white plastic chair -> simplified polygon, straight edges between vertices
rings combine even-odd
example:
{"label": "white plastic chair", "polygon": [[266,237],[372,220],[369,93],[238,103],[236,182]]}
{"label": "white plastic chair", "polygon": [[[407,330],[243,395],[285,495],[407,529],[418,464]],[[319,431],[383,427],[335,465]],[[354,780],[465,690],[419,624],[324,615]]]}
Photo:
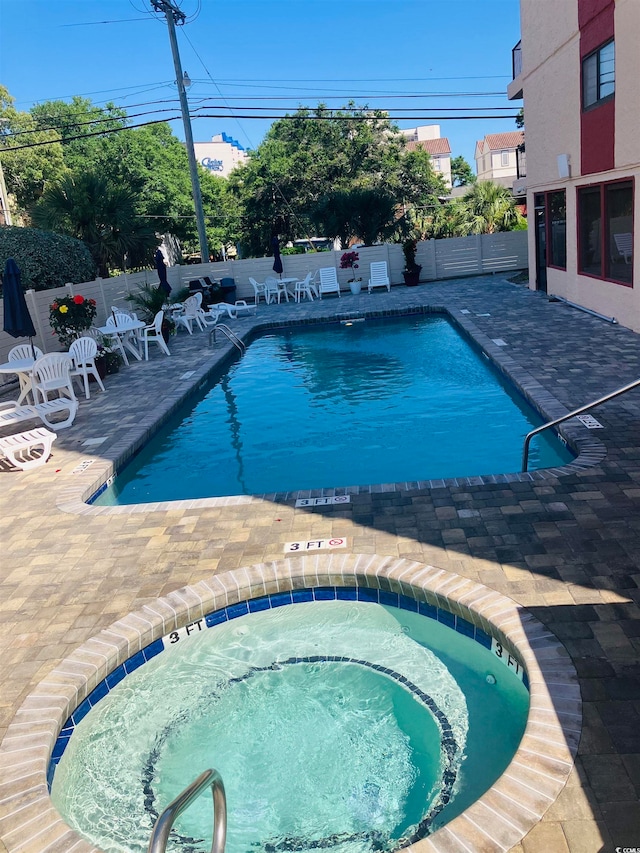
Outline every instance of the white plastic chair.
{"label": "white plastic chair", "polygon": [[254,290],[254,295],[255,305],[257,306],[259,301],[261,297],[267,302],[266,293],[266,286],[264,282],[262,283],[257,282],[253,277],[249,277],[249,281],[252,286]]}
{"label": "white plastic chair", "polygon": [[160,309],[155,316],[153,323],[144,327],[141,331],[141,340],[144,344],[145,361],[149,359],[148,349],[149,342],[156,342],[167,356],[170,356],[170,351],[162,335],[162,324],[164,316],[164,312]]}
{"label": "white plastic chair", "polygon": [[[295,301],[299,303],[304,296],[313,302],[315,287],[311,284],[312,273],[308,272],[304,279],[296,282],[294,286],[294,295]],[[318,296],[317,291],[314,295]]]}
{"label": "white plastic chair", "polygon": [[73,366],[73,358],[67,353],[49,353],[36,360],[32,369],[32,382],[36,404],[38,395],[42,398],[42,402],[48,402],[50,392],[58,392],[57,396],[65,396],[74,401],[77,399],[73,388],[71,373]]}
{"label": "white plastic chair", "polygon": [[43,351],[35,345],[27,344],[20,344],[13,347],[8,354],[8,361],[13,361],[34,358],[34,352],[36,360],[37,359],[43,356]]}
{"label": "white plastic chair", "polygon": [[71,343],[69,350],[69,355],[73,358],[74,366],[71,372],[71,377],[83,377],[85,396],[88,400],[90,396],[89,385],[89,373],[94,377],[102,391],[106,390],[100,377],[95,363],[95,358],[97,354],[97,342],[91,337],[82,337]]}
{"label": "white plastic chair", "polygon": [[[201,330],[202,328],[200,321],[198,317],[198,310],[200,310],[196,295],[188,297],[184,302],[182,313],[173,315],[176,325],[184,327],[191,336],[193,333],[192,324],[195,322]],[[201,294],[198,294],[201,303],[202,298]]]}
{"label": "white plastic chair", "polygon": [[[43,351],[39,348],[30,344],[20,344],[13,347],[8,354],[8,362],[26,359],[33,358],[35,352],[35,359],[42,357]],[[20,393],[19,397],[21,401],[27,398],[32,389],[31,377],[28,374],[18,374],[20,389]]]}
{"label": "white plastic chair", "polygon": [[371,293],[374,287],[386,287],[387,291],[390,292],[390,283],[386,261],[380,261],[370,263],[370,276],[368,284],[368,292]]}
{"label": "white plastic chair", "polygon": [[319,271],[320,278],[319,289],[319,295],[322,300],[322,294],[336,292],[340,298],[340,288],[335,267],[331,267],[327,268],[321,268]]}

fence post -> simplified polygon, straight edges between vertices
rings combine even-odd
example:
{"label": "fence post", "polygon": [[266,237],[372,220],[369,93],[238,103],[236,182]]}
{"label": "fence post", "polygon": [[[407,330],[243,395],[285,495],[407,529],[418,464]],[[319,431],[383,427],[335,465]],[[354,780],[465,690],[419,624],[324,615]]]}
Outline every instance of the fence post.
{"label": "fence post", "polygon": [[28,289],[24,292],[28,303],[29,312],[36,328],[36,339],[40,342],[43,352],[50,352],[49,344],[52,336],[45,336],[37,303],[34,289]]}

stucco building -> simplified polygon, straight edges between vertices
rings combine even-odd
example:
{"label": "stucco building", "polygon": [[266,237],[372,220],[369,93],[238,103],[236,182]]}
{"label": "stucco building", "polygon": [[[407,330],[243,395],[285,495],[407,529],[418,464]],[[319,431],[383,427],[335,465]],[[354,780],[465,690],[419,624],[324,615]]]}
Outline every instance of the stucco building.
{"label": "stucco building", "polygon": [[223,132],[212,137],[211,142],[194,142],[194,148],[196,159],[202,167],[221,177],[227,177],[235,167],[246,162],[248,156],[242,145],[234,139]]}
{"label": "stucco building", "polygon": [[440,125],[427,125],[400,131],[407,138],[407,150],[413,150],[417,148],[422,148],[430,154],[433,168],[435,172],[443,177],[448,187],[452,187],[451,168],[451,148],[448,138],[440,136]]}
{"label": "stucco building", "polygon": [[475,159],[477,176],[479,181],[489,181],[512,188],[515,180],[520,177],[522,170],[520,166],[522,159],[518,149],[524,144],[524,132],[520,130],[486,135],[483,139],[476,142],[474,158]]}
{"label": "stucco building", "polygon": [[639,247],[637,181],[640,176],[640,103],[637,92],[640,69],[640,3],[636,0],[565,0],[561,3],[520,0],[522,39],[514,50],[514,78],[508,89],[510,99],[524,99],[526,135],[530,286],[559,296],[640,331],[640,278],[635,258]]}

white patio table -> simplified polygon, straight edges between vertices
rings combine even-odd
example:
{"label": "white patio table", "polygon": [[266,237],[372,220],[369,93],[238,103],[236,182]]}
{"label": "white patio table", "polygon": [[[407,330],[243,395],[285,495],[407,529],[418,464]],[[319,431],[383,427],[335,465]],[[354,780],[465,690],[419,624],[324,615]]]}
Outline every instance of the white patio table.
{"label": "white patio table", "polygon": [[115,336],[118,341],[120,351],[126,364],[130,365],[125,351],[125,347],[132,353],[137,360],[142,360],[142,356],[134,342],[137,339],[131,334],[145,328],[146,324],[140,320],[129,319],[125,320],[120,320],[116,323],[98,327],[98,331],[105,335]]}
{"label": "white patio table", "polygon": [[20,381],[20,394],[17,402],[19,406],[30,394],[33,399],[32,384],[32,369],[35,362],[34,358],[26,358],[7,362],[0,365],[0,374],[17,374]]}

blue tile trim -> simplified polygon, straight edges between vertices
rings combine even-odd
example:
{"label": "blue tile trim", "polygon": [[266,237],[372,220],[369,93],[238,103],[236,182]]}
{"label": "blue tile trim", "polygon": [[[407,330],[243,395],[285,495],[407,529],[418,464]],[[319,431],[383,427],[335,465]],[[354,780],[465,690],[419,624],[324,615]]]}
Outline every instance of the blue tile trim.
{"label": "blue tile trim", "polygon": [[[400,594],[368,587],[318,587],[277,593],[234,604],[205,615],[204,620],[207,628],[255,612],[297,603],[331,600],[356,601],[370,602],[418,613],[446,625],[490,650],[493,640],[484,630],[442,608]],[[54,746],[47,774],[48,787],[50,791],[57,765],[77,725],[96,704],[125,677],[164,650],[163,639],[157,639],[112,671],[75,710],[65,723]],[[529,680],[525,669],[523,675],[523,684],[529,691]],[[379,667],[381,672],[391,674],[390,670]],[[366,662],[358,662],[370,666],[374,666]],[[346,659],[334,658],[339,661]]]}

